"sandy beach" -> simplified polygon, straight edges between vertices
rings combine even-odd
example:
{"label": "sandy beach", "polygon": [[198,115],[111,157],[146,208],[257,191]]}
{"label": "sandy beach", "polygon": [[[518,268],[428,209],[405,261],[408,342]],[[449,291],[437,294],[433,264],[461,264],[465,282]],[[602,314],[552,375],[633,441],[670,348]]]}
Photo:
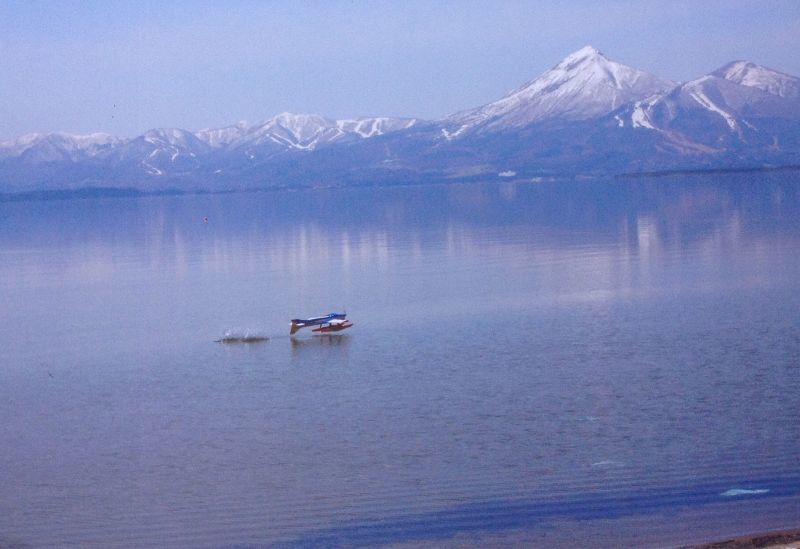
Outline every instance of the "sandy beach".
{"label": "sandy beach", "polygon": [[688,546],[692,549],[747,549],[751,548],[776,549],[800,549],[800,529],[789,530],[751,535],[698,545]]}

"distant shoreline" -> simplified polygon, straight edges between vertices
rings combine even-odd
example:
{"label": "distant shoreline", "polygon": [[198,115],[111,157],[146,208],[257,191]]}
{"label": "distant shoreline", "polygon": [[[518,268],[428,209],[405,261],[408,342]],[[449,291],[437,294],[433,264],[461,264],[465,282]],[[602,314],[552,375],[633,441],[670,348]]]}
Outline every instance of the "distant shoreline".
{"label": "distant shoreline", "polygon": [[[216,195],[261,192],[272,192],[284,190],[309,190],[325,188],[388,187],[450,184],[499,182],[499,180],[472,177],[463,179],[420,181],[391,181],[368,183],[361,181],[347,184],[323,186],[315,185],[278,185],[225,190],[213,190],[199,189],[183,190],[172,187],[153,191],[142,190],[132,187],[83,187],[75,189],[57,189],[6,193],[0,192],[0,203],[11,202],[65,200],[103,198],[119,198],[161,196]],[[788,171],[800,171],[800,165],[781,166],[695,169],[681,169],[646,172],[633,172],[603,176],[599,175],[582,175],[578,174],[558,176],[547,176],[546,181],[583,181],[587,180],[651,178],[693,175],[711,175],[749,173],[766,173]],[[525,183],[530,179],[512,179],[501,182],[514,183]]]}
{"label": "distant shoreline", "polygon": [[682,169],[666,170],[646,172],[633,172],[620,174],[614,177],[623,178],[650,177],[657,177],[679,175],[699,175],[743,173],[775,172],[778,171],[800,171],[800,165],[787,165],[783,166],[753,167],[727,168],[691,169]]}
{"label": "distant shoreline", "polygon": [[800,529],[795,529],[763,533],[737,537],[724,540],[696,545],[687,546],[683,549],[753,549],[757,548],[764,549],[774,549],[788,547],[800,547],[796,542],[800,542]]}

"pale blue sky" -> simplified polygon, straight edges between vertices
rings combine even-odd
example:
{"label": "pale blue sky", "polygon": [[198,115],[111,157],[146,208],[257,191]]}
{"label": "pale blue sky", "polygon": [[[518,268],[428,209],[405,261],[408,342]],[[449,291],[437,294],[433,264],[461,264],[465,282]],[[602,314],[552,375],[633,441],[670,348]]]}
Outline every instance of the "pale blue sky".
{"label": "pale blue sky", "polygon": [[63,131],[74,133],[103,131],[122,136],[134,136],[154,127],[179,127],[191,130],[227,125],[240,120],[261,121],[283,111],[320,114],[335,118],[384,115],[435,118],[494,100],[554,65],[570,52],[590,43],[612,59],[678,81],[701,76],[732,60],[744,58],[800,77],[800,0],[608,1],[346,1],[271,2],[49,1],[0,1],[0,140],[32,132]]}

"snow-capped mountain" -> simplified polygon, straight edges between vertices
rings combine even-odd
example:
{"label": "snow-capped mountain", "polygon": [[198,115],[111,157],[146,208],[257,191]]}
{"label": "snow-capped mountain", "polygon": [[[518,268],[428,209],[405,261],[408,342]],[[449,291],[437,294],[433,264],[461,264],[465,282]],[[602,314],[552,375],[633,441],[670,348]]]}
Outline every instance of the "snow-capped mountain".
{"label": "snow-capped mountain", "polygon": [[195,135],[214,148],[246,150],[250,156],[258,148],[270,148],[274,151],[282,151],[288,149],[310,151],[329,143],[350,138],[369,138],[408,128],[416,123],[417,119],[387,118],[362,118],[350,120],[334,120],[317,115],[282,113],[260,124],[249,126],[245,123],[215,130],[201,130]]}
{"label": "snow-capped mountain", "polygon": [[232,143],[241,139],[250,129],[250,125],[246,121],[241,121],[235,125],[219,128],[212,128],[202,129],[194,133],[196,137],[214,149],[218,149],[226,147]]}
{"label": "snow-capped mountain", "polygon": [[747,61],[735,61],[697,79],[677,84],[610,60],[597,50],[588,46],[571,54],[549,70],[499,100],[433,122],[409,118],[361,118],[338,120],[318,115],[283,113],[257,124],[242,123],[192,132],[180,129],[155,129],[137,137],[122,139],[104,134],[77,136],[62,133],[34,134],[0,143],[0,193],[95,187],[130,187],[140,190],[222,190],[276,186],[480,180],[488,178],[525,179],[546,176],[595,175],[666,170],[799,165],[800,161],[800,79]]}
{"label": "snow-capped mountain", "polygon": [[190,175],[214,167],[213,173],[229,172],[238,173],[236,162],[259,163],[287,153],[310,152],[335,142],[359,141],[410,128],[417,123],[417,119],[385,118],[366,118],[335,120],[316,115],[282,113],[262,123],[253,125],[242,122],[232,126],[191,132],[176,128],[153,129],[138,137],[123,139],[100,133],[83,136],[60,133],[27,135],[15,140],[0,142],[0,161],[5,161],[7,173],[18,173],[21,164],[73,164],[101,158],[105,161],[104,170],[120,174],[126,180],[154,176],[161,177]]}
{"label": "snow-capped mountain", "polygon": [[150,130],[143,135],[126,141],[116,148],[114,152],[115,160],[120,163],[128,163],[141,169],[151,175],[161,175],[171,172],[185,172],[198,167],[198,158],[208,153],[209,146],[192,133],[185,130],[174,128]]}
{"label": "snow-capped mountain", "polygon": [[727,149],[769,144],[775,149],[786,139],[784,123],[776,126],[776,118],[792,123],[800,120],[800,79],[748,62],[738,61],[729,64],[707,75],[677,86],[667,93],[652,96],[623,108],[614,118],[620,127],[629,127],[660,132],[667,142],[694,149],[694,152],[722,152]]}
{"label": "snow-capped mountain", "polygon": [[780,97],[790,99],[800,98],[800,79],[790,75],[746,61],[734,61],[711,73],[711,75],[748,87],[756,88]]}
{"label": "snow-capped mountain", "polygon": [[282,113],[273,118],[249,130],[240,141],[232,143],[233,147],[257,147],[267,145],[280,149],[313,150],[318,146],[336,139],[341,134],[334,121],[317,115]]}
{"label": "snow-capped mountain", "polygon": [[456,114],[446,120],[443,132],[446,138],[454,138],[475,130],[488,131],[499,131],[527,126],[533,123],[552,119],[569,120],[583,120],[606,114],[629,102],[640,100],[673,87],[674,83],[607,59],[600,51],[589,45],[567,56],[556,66],[502,98],[476,109]]}
{"label": "snow-capped mountain", "polygon": [[87,135],[72,135],[60,132],[45,134],[29,134],[14,140],[0,142],[0,159],[10,157],[23,157],[30,162],[47,162],[63,160],[76,160],[82,157],[90,157],[106,152],[114,146],[119,144],[121,140],[113,136],[103,133],[95,133]]}

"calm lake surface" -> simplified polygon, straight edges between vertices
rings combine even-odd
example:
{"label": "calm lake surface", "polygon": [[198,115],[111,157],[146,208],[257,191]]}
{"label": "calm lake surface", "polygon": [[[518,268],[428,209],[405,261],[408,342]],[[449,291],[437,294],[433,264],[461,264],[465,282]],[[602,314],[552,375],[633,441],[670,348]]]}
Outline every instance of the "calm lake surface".
{"label": "calm lake surface", "polygon": [[[657,547],[696,542],[800,524],[800,177],[792,172],[565,183],[467,185],[0,203],[0,545],[253,547],[257,546],[511,544]],[[345,309],[356,326],[338,335],[288,337],[288,319]],[[268,342],[241,345],[214,342],[226,335],[268,335]]]}

